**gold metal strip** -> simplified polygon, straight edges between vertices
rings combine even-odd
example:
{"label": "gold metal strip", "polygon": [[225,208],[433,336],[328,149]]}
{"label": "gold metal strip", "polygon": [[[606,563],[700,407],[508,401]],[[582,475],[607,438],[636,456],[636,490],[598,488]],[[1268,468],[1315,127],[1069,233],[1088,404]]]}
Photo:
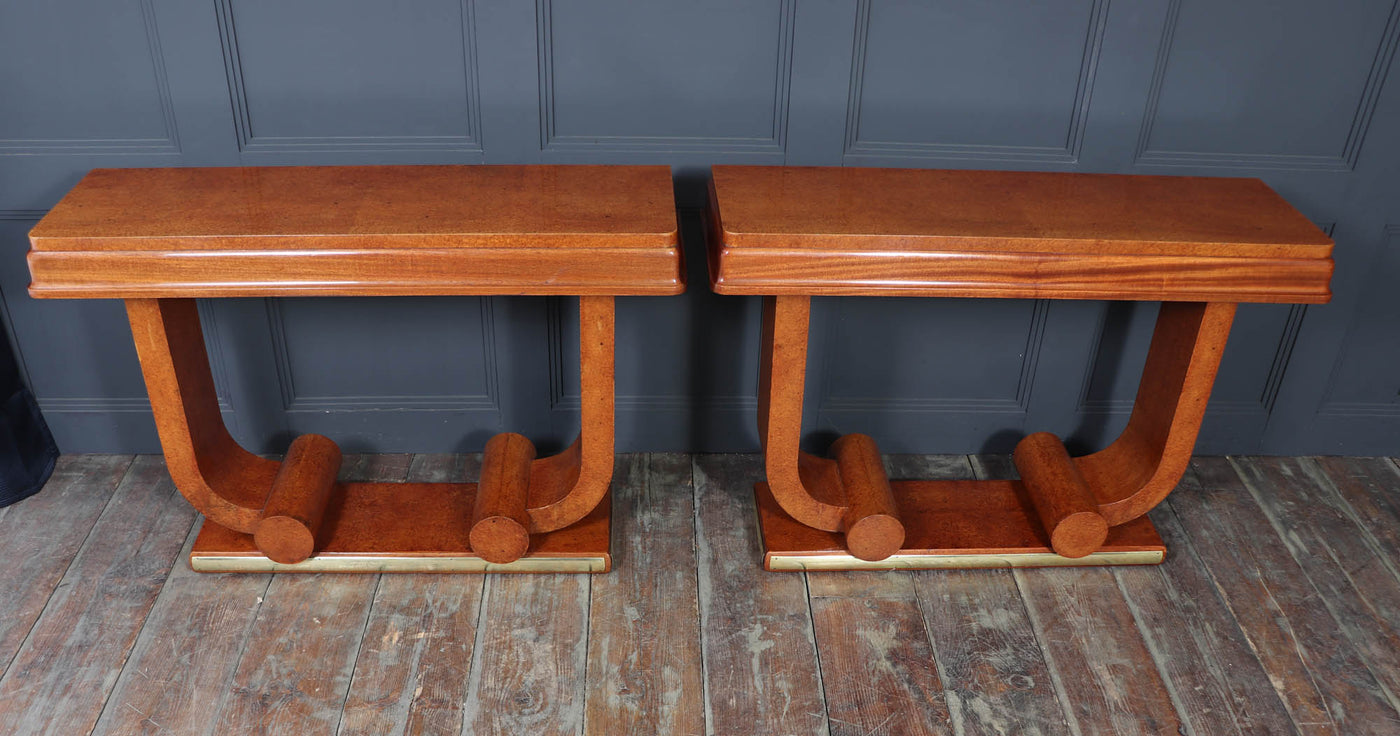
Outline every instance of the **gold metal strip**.
{"label": "gold metal strip", "polygon": [[190,567],[196,572],[227,573],[451,573],[605,573],[609,566],[607,557],[529,557],[505,564],[490,563],[478,557],[426,557],[364,556],[341,555],[311,558],[296,564],[281,564],[260,556],[218,555],[194,553],[189,558]]}
{"label": "gold metal strip", "polygon": [[897,554],[884,560],[872,562],[859,559],[847,554],[805,555],[771,553],[766,557],[769,569],[775,571],[873,570],[908,569],[974,569],[1129,565],[1145,565],[1160,564],[1165,558],[1161,550],[1141,550],[1116,552],[1097,552],[1082,558],[1068,558],[1048,552],[1000,554]]}

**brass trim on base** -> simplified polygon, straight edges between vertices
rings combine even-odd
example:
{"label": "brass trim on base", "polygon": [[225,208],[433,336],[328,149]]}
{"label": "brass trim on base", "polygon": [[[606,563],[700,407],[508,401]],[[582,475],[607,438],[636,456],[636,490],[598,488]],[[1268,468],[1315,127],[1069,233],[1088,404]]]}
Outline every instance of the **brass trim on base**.
{"label": "brass trim on base", "polygon": [[765,557],[765,567],[771,571],[895,570],[904,569],[977,569],[1133,565],[1153,565],[1163,563],[1165,555],[1162,550],[1096,552],[1081,558],[1068,558],[1048,552],[975,554],[898,554],[881,561],[866,561],[847,554],[811,554],[805,555],[768,553]]}
{"label": "brass trim on base", "polygon": [[282,564],[261,556],[202,554],[190,554],[189,563],[192,570],[203,573],[533,573],[605,573],[611,569],[610,556],[548,557],[528,557],[506,564],[490,563],[477,556],[425,556],[339,555],[315,557],[293,564]]}

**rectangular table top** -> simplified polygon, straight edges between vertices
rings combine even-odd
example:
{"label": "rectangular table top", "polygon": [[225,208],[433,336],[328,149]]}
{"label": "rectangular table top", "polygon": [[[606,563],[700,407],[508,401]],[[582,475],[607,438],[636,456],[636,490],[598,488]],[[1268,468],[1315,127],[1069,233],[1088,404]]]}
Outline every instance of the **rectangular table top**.
{"label": "rectangular table top", "polygon": [[918,295],[933,296],[1319,303],[1329,300],[1332,241],[1263,182],[1252,179],[1021,172],[799,167],[716,166],[711,201],[711,281],[716,292],[730,294]]}
{"label": "rectangular table top", "polygon": [[98,169],[88,174],[31,230],[31,295],[38,297],[122,297],[453,294],[675,294],[685,287],[669,167],[657,166],[367,166],[363,167],[309,167]]}

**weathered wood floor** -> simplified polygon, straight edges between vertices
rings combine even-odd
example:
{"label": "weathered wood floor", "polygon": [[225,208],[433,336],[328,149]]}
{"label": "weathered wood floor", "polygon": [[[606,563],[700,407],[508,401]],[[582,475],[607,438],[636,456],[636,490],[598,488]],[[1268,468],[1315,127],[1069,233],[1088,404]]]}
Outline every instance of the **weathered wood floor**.
{"label": "weathered wood floor", "polygon": [[[182,560],[197,527],[196,516],[174,489],[158,456],[66,456],[45,492],[0,512],[0,733],[387,734],[1140,734],[1400,734],[1400,469],[1391,459],[1201,458],[1154,519],[1172,550],[1161,568],[777,575],[760,571],[751,487],[762,471],[756,456],[638,455],[620,458],[614,489],[614,573],[601,576],[199,575]],[[475,456],[384,455],[347,458],[347,478],[417,481],[471,479],[479,465]],[[901,456],[889,458],[892,477],[989,476],[1008,472],[1006,458]]]}

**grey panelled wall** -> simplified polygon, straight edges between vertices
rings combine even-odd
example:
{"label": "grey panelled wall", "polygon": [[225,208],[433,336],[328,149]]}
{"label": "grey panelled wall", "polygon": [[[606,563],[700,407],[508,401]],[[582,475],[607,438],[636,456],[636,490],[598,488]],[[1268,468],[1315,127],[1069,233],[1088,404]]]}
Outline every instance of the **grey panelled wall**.
{"label": "grey panelled wall", "polygon": [[[13,0],[0,5],[0,304],[27,376],[64,451],[154,451],[157,443],[122,308],[116,301],[40,302],[26,297],[25,232],[88,168],[131,166],[438,163],[662,163],[675,167],[691,289],[685,297],[622,299],[619,309],[618,418],[620,450],[753,450],[758,336],[756,301],[708,294],[697,211],[709,163],[993,168],[1261,177],[1337,239],[1335,300],[1323,307],[1242,306],[1199,445],[1204,452],[1400,453],[1400,102],[1394,70],[1400,15],[1396,0],[1331,3],[1269,0],[849,1],[400,0]],[[229,299],[201,305],[228,424],[250,448],[277,451],[297,432],[325,432],[352,450],[477,450],[491,434],[507,427],[558,446],[577,423],[577,306],[567,298]],[[1125,422],[1156,308],[1153,304],[820,298],[814,308],[807,423],[814,446],[838,432],[865,431],[890,452],[1005,450],[1024,432],[1048,428],[1087,448],[1107,442]]]}

